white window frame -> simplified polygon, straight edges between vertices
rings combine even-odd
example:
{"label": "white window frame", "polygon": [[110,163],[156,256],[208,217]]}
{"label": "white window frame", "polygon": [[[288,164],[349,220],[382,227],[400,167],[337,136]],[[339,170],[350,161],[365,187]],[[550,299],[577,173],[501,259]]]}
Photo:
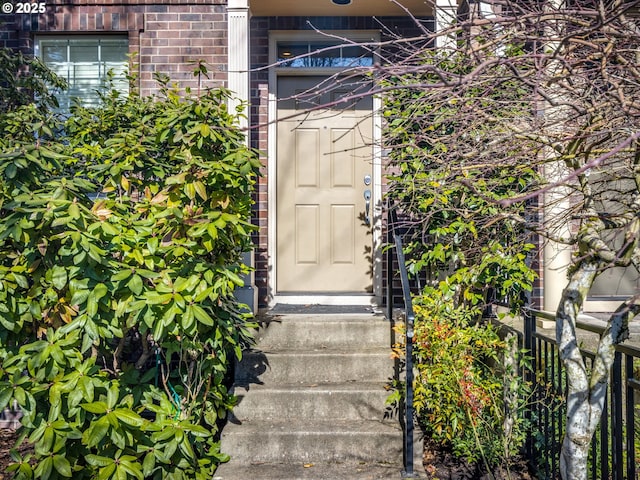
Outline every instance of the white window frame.
{"label": "white window frame", "polygon": [[[34,54],[68,82],[69,89],[65,92],[58,92],[59,109],[64,112],[68,112],[76,97],[84,105],[95,105],[97,101],[96,91],[103,87],[106,81],[108,72],[120,66],[123,72],[115,77],[117,89],[124,94],[128,94],[128,83],[125,73],[128,62],[126,55],[129,51],[129,38],[125,35],[44,35],[36,37],[34,44]],[[91,85],[88,94],[74,95],[75,77],[71,78],[74,67],[83,65],[96,68],[97,74],[95,85]],[[98,50],[98,62],[71,62],[71,48],[74,42],[95,42]],[[126,52],[122,62],[107,62],[102,60],[102,47],[114,41],[126,43]],[[66,46],[66,61],[57,63],[45,63],[43,48],[48,42]],[[66,68],[66,75],[59,73]]]}

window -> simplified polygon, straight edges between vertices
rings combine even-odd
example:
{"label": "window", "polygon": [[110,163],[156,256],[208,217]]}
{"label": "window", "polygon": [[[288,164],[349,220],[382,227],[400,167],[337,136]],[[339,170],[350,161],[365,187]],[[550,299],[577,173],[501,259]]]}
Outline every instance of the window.
{"label": "window", "polygon": [[361,46],[355,45],[339,45],[326,43],[308,42],[279,42],[277,49],[277,61],[282,62],[279,67],[300,68],[336,68],[359,67],[368,67],[373,65],[373,55],[371,51]]}
{"label": "window", "polygon": [[47,66],[68,82],[68,91],[60,92],[57,97],[62,111],[69,111],[74,98],[78,98],[84,106],[96,106],[99,102],[99,97],[97,92],[106,87],[109,70],[113,73],[114,87],[119,91],[126,94],[128,90],[128,83],[126,76],[128,41],[126,37],[111,37],[80,36],[64,38],[59,37],[39,38],[36,43],[36,55],[40,57]]}

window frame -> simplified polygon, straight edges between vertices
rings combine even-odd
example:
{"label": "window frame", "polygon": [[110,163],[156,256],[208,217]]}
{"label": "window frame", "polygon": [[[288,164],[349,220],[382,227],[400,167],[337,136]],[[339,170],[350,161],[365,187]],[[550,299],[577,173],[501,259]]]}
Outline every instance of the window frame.
{"label": "window frame", "polygon": [[[59,111],[69,112],[71,107],[76,101],[85,106],[94,106],[99,104],[99,98],[96,92],[105,89],[108,72],[121,65],[120,71],[116,73],[114,85],[123,94],[128,94],[129,88],[126,72],[129,64],[128,59],[130,44],[128,35],[124,34],[102,35],[71,35],[60,34],[56,35],[38,35],[34,40],[34,55],[61,77],[68,82],[68,90],[55,92],[59,105]],[[73,45],[83,43],[97,48],[97,61],[71,61]],[[65,60],[60,62],[47,62],[45,58],[46,44],[64,46],[65,50]],[[107,46],[114,46],[122,48],[123,56],[122,63],[114,61],[103,60],[103,48]],[[88,67],[86,71],[91,72],[91,67],[97,71],[95,76],[78,76],[76,72],[78,66]]]}

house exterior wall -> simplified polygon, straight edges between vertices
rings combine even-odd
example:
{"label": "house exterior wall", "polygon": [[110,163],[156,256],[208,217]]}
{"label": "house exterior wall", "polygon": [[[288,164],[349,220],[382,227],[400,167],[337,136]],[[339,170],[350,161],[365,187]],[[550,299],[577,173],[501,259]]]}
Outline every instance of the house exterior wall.
{"label": "house exterior wall", "polygon": [[205,79],[203,86],[209,87],[225,85],[226,79],[227,51],[227,25],[226,0],[141,0],[126,2],[118,0],[88,0],[80,1],[60,0],[48,0],[45,13],[37,15],[25,14],[0,15],[0,46],[18,49],[26,53],[33,53],[34,41],[38,35],[119,34],[128,36],[130,53],[137,53],[137,72],[139,76],[139,86],[143,95],[153,93],[158,88],[153,78],[154,71],[164,73],[181,86],[197,87],[197,81],[192,74],[194,67],[191,61],[204,60],[210,67],[210,79]]}
{"label": "house exterior wall", "polygon": [[[228,45],[227,0],[140,0],[128,2],[117,0],[49,0],[44,14],[35,15],[13,14],[0,17],[0,46],[18,49],[26,53],[33,53],[36,39],[41,35],[55,36],[118,34],[128,37],[130,54],[136,54],[136,69],[140,90],[143,95],[154,93],[158,88],[153,76],[155,72],[164,73],[181,86],[197,87],[193,73],[193,61],[204,60],[209,67],[210,78],[204,81],[203,87],[226,86]],[[381,30],[383,39],[387,32],[402,35],[413,35],[419,33],[414,19],[398,17],[253,17],[250,23],[250,65],[253,70],[250,80],[250,145],[264,152],[268,152],[268,70],[264,68],[269,63],[269,31],[274,30],[310,30],[314,27],[321,30]],[[255,282],[259,289],[259,304],[265,306],[271,293],[268,289],[269,277],[267,254],[268,236],[268,183],[272,177],[266,168],[267,162],[263,157],[265,167],[257,188],[253,221],[259,229],[255,236]],[[426,20],[432,27],[432,20]]]}
{"label": "house exterior wall", "polygon": [[[204,81],[203,87],[225,86],[227,81],[228,29],[227,0],[141,0],[126,2],[119,0],[49,0],[46,13],[38,15],[3,15],[0,20],[0,45],[21,50],[27,53],[33,52],[35,39],[40,35],[115,34],[124,35],[129,39],[129,52],[137,54],[137,70],[139,86],[143,95],[154,93],[158,89],[153,77],[155,72],[164,73],[181,86],[197,87],[196,80],[193,75],[194,61],[203,59],[209,67],[210,78]],[[335,31],[380,30],[382,41],[389,40],[391,35],[410,37],[420,36],[421,32],[414,19],[407,17],[336,17],[255,17],[250,19],[250,80],[249,141],[251,146],[262,152],[269,152],[268,117],[269,71],[269,31]],[[268,189],[270,181],[274,181],[274,172],[267,172],[267,158],[263,157],[263,176],[259,179],[255,196],[255,206],[252,222],[259,227],[254,236],[255,252],[254,258],[255,278],[260,306],[265,306],[274,292],[270,290],[268,250],[269,233]],[[422,19],[422,24],[432,31],[435,27],[433,18]],[[539,281],[533,298],[539,298],[542,289]],[[382,271],[382,280],[386,279],[386,272]]]}

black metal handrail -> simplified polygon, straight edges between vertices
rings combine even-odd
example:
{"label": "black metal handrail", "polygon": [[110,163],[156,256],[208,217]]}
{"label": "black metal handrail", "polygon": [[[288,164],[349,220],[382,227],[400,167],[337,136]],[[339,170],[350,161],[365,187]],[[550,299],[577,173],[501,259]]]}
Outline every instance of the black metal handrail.
{"label": "black metal handrail", "polygon": [[388,205],[387,210],[387,298],[387,317],[391,322],[393,318],[393,280],[394,276],[393,259],[390,249],[395,248],[397,262],[402,288],[402,293],[405,315],[405,394],[403,439],[404,467],[401,478],[417,478],[414,469],[414,429],[413,384],[413,352],[414,322],[415,318],[411,294],[408,274],[406,266],[401,235],[397,227],[398,223],[396,211]]}

